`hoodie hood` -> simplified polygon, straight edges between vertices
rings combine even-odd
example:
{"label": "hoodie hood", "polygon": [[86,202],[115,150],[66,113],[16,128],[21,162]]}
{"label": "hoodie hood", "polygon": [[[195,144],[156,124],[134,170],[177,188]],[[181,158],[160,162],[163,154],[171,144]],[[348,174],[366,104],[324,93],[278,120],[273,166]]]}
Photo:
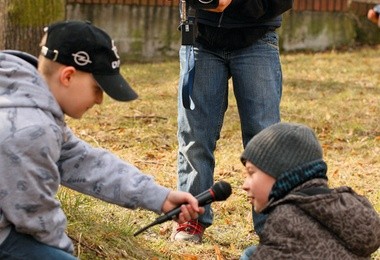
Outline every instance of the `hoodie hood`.
{"label": "hoodie hood", "polygon": [[38,108],[44,111],[44,112],[52,114],[55,118],[59,118],[59,120],[63,121],[64,115],[62,111],[46,83],[37,70],[33,65],[19,57],[6,53],[0,51],[0,108],[34,108]]}

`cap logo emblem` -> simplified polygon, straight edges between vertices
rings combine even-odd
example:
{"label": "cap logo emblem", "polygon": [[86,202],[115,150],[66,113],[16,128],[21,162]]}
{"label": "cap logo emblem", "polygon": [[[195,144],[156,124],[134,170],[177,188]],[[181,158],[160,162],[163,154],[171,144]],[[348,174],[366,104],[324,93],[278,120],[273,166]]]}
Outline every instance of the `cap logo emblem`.
{"label": "cap logo emblem", "polygon": [[117,48],[114,41],[112,39],[112,50],[114,53],[117,59],[121,59],[120,58],[118,54]]}
{"label": "cap logo emblem", "polygon": [[114,41],[112,39],[112,51],[113,51],[115,55],[118,60],[117,61],[113,61],[111,64],[112,68],[115,69],[119,68],[120,66],[120,58],[118,54],[117,48]]}
{"label": "cap logo emblem", "polygon": [[81,51],[78,52],[71,55],[74,57],[74,61],[77,65],[82,66],[84,66],[90,63],[92,63],[89,56],[87,52]]}

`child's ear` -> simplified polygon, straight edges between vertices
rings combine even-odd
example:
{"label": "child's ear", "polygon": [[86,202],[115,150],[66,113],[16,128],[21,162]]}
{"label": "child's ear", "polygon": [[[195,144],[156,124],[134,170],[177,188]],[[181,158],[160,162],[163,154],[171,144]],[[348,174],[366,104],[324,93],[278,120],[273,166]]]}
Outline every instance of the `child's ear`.
{"label": "child's ear", "polygon": [[59,77],[61,84],[63,84],[65,86],[69,86],[70,82],[72,79],[73,75],[76,71],[76,69],[74,67],[70,66],[66,66],[64,67],[63,67],[60,73]]}

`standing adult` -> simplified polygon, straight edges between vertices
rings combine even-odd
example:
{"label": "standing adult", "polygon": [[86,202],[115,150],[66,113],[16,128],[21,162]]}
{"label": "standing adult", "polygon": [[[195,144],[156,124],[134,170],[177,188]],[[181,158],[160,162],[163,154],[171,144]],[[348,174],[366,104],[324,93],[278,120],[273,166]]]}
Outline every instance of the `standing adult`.
{"label": "standing adult", "polygon": [[[279,53],[278,36],[275,30],[281,26],[282,19],[281,14],[292,6],[292,1],[282,0],[249,0],[219,0],[219,6],[214,9],[196,9],[195,21],[197,32],[194,46],[195,72],[193,79],[187,80],[189,57],[186,50],[187,46],[182,46],[180,50],[181,76],[179,86],[178,111],[178,189],[197,195],[212,186],[214,179],[215,158],[214,153],[220,134],[228,104],[228,80],[232,79],[234,93],[240,118],[243,146],[245,147],[249,140],[264,128],[280,121],[280,103],[282,92],[282,73]],[[196,220],[189,221],[176,227],[171,236],[172,240],[184,240],[196,242],[201,242],[204,230],[213,223],[213,214],[210,206],[205,206],[206,212]],[[194,80],[190,96],[191,105],[186,107],[182,101],[185,89],[182,87],[185,82]],[[266,217],[253,213],[255,231],[259,232]]]}

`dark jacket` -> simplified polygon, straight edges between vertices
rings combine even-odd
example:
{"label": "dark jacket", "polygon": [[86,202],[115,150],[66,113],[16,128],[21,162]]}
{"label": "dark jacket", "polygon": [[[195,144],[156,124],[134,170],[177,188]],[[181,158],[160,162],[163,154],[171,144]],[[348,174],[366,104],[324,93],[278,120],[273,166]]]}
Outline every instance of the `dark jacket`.
{"label": "dark jacket", "polygon": [[[282,18],[281,14],[283,10],[281,4],[273,4],[268,7],[268,3],[280,2],[286,0],[233,0],[229,6],[222,13],[212,12],[201,9],[196,9],[196,20],[198,31],[196,41],[208,49],[212,49],[235,50],[247,47],[265,35],[268,31],[272,31],[281,26]],[[276,11],[276,6],[278,7]]]}
{"label": "dark jacket", "polygon": [[259,0],[233,0],[229,6],[222,13],[210,12],[206,10],[201,9],[197,10],[197,19],[198,23],[200,23],[216,27],[231,28],[261,27],[265,26],[268,27],[272,27],[276,28],[281,26],[282,17],[279,16],[268,18],[265,13],[269,13],[268,7],[265,6],[267,1]]}
{"label": "dark jacket", "polygon": [[327,179],[312,179],[295,188],[287,195],[281,199],[269,203],[265,210],[269,214],[256,251],[250,259],[366,259],[370,259],[370,255],[380,247],[380,219],[378,214],[366,198],[357,194],[350,187],[341,187],[334,189],[330,192],[310,195],[299,193],[307,188],[314,187],[327,187]]}

